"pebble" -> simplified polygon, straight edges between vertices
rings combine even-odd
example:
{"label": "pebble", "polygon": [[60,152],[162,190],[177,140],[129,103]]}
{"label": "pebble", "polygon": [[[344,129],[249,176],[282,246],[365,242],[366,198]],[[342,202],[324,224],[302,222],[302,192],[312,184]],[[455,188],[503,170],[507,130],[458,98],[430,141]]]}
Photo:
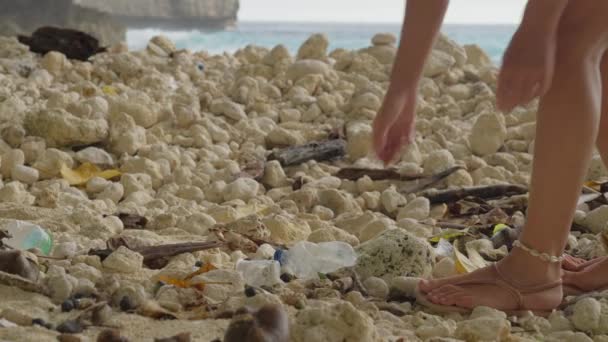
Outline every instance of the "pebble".
{"label": "pebble", "polygon": [[68,334],[76,334],[80,333],[84,331],[84,327],[78,322],[74,320],[67,320],[57,326],[56,330],[61,333]]}
{"label": "pebble", "polygon": [[397,217],[398,221],[403,219],[408,218],[416,220],[423,220],[429,217],[430,213],[430,203],[428,199],[424,197],[417,197],[417,198],[409,202],[406,206],[399,210]]}
{"label": "pebble", "polygon": [[11,178],[26,184],[30,185],[38,181],[39,177],[39,173],[36,169],[23,165],[15,165],[11,171]]}
{"label": "pebble", "polygon": [[130,273],[134,273],[141,269],[143,261],[143,257],[142,255],[127,248],[122,246],[115,251],[110,254],[102,263],[104,268],[115,272]]}
{"label": "pebble", "polygon": [[363,284],[367,291],[370,296],[380,299],[384,299],[388,296],[389,292],[389,287],[383,279],[376,277],[368,277],[363,283]]}
{"label": "pebble", "polygon": [[113,329],[106,329],[99,333],[97,337],[97,342],[126,342],[130,341],[126,338],[127,337],[121,336],[120,331]]}
{"label": "pebble", "polygon": [[12,149],[2,155],[1,159],[0,168],[1,173],[4,178],[9,178],[14,168],[18,166],[22,166],[25,161],[25,156],[22,150],[18,149]]}
{"label": "pebble", "polygon": [[453,156],[450,151],[443,149],[431,153],[427,156],[422,165],[425,173],[429,175],[433,175],[446,170],[455,165],[455,160]]}
{"label": "pebble", "polygon": [[357,310],[350,302],[345,302],[325,307],[317,308],[305,308],[299,312],[291,328],[291,339],[296,342],[311,341],[371,341],[376,340],[378,336],[372,320],[369,316],[362,312]]}
{"label": "pebble", "polygon": [[372,43],[374,46],[391,45],[395,45],[397,38],[394,34],[390,33],[381,33],[374,35],[372,39]]}
{"label": "pebble", "polygon": [[356,270],[363,280],[369,277],[374,276],[390,281],[393,277],[406,276],[424,277],[430,275],[435,262],[434,253],[431,246],[424,240],[418,238],[400,229],[392,229],[384,232],[373,239],[361,244],[356,249],[359,255],[357,262]]}
{"label": "pebble", "polygon": [[577,302],[572,308],[573,312],[571,319],[574,326],[578,329],[585,332],[592,333],[599,329],[602,310],[602,306],[599,301],[593,298],[584,298]]}
{"label": "pebble", "polygon": [[480,156],[485,156],[497,152],[499,148],[503,145],[506,138],[507,133],[504,120],[499,114],[491,112],[482,114],[476,120],[471,132],[469,139],[471,146],[473,152]]}
{"label": "pebble", "polygon": [[468,340],[483,341],[496,341],[505,340],[510,334],[511,325],[508,320],[499,318],[481,317],[473,319],[465,320],[457,323],[457,326],[454,335],[457,338]]}

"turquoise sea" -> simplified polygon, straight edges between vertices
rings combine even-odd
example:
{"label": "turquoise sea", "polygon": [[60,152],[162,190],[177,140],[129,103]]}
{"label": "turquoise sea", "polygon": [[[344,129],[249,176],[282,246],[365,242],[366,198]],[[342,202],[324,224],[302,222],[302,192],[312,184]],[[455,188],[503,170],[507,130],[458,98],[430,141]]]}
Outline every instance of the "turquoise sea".
{"label": "turquoise sea", "polygon": [[[128,31],[127,37],[130,49],[142,49],[150,38],[161,33],[172,39],[179,48],[187,48],[194,51],[205,50],[212,53],[233,52],[250,44],[268,47],[272,47],[282,43],[295,53],[300,45],[312,34],[322,32],[327,34],[330,40],[330,49],[338,48],[357,49],[369,46],[373,35],[380,32],[391,32],[399,35],[400,24],[316,23],[296,23],[240,22],[235,29],[219,31],[163,31],[155,29],[135,30]],[[510,25],[454,25],[446,24],[441,30],[460,44],[476,44],[482,47],[492,58],[496,63],[500,62],[504,50],[516,28]]]}

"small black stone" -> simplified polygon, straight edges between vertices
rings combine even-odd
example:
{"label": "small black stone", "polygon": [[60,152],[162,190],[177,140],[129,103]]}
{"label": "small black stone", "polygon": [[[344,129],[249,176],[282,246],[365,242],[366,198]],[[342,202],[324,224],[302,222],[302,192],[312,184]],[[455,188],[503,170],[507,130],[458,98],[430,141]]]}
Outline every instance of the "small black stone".
{"label": "small black stone", "polygon": [[57,331],[61,333],[65,333],[76,334],[82,332],[84,329],[82,325],[78,322],[73,320],[69,320],[60,324],[56,329]]}
{"label": "small black stone", "polygon": [[61,304],[61,308],[62,312],[68,312],[72,311],[75,307],[75,304],[73,300],[71,299],[67,299]]}
{"label": "small black stone", "polygon": [[195,267],[199,267],[199,268],[203,266],[204,264],[204,262],[199,260],[199,262],[198,260],[195,264]]}
{"label": "small black stone", "polygon": [[244,292],[247,297],[252,297],[256,295],[256,289],[250,286],[246,286],[245,288],[245,292]]}
{"label": "small black stone", "polygon": [[44,327],[45,327],[47,323],[42,319],[38,318],[34,318],[36,319],[32,319],[32,325],[38,325]]}
{"label": "small black stone", "polygon": [[73,304],[75,309],[79,309],[81,306],[81,300],[79,298],[76,298],[72,299]]}
{"label": "small black stone", "polygon": [[119,304],[121,310],[124,311],[130,311],[135,309],[136,307],[136,305],[132,299],[128,296],[123,296]]}
{"label": "small black stone", "polygon": [[280,279],[285,282],[288,283],[295,279],[295,276],[291,274],[287,273],[283,273],[282,275],[281,273]]}

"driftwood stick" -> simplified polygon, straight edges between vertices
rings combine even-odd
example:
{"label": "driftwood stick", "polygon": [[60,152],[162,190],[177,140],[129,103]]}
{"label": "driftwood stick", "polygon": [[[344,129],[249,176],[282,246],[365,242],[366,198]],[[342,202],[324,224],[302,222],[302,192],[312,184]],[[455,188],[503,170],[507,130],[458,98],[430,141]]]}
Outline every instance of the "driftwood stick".
{"label": "driftwood stick", "polygon": [[471,196],[486,199],[508,196],[523,194],[527,192],[528,188],[518,185],[492,185],[488,186],[482,186],[443,190],[429,190],[419,195],[428,198],[431,204],[456,202],[461,199]]}
{"label": "driftwood stick", "polygon": [[339,178],[355,181],[362,177],[367,176],[373,180],[391,180],[410,181],[420,179],[424,176],[409,176],[400,174],[396,170],[392,169],[378,169],[356,168],[342,168],[335,176]]}
{"label": "driftwood stick", "polygon": [[243,167],[241,172],[238,174],[236,178],[251,178],[255,180],[261,180],[264,174],[265,168],[265,161],[261,160],[256,161],[247,164]]}
{"label": "driftwood stick", "polygon": [[284,148],[274,152],[268,156],[267,160],[278,160],[283,167],[301,164],[310,160],[322,161],[336,158],[344,156],[346,152],[346,141],[342,139],[335,139],[310,143],[308,144]]}
{"label": "driftwood stick", "polygon": [[402,188],[400,192],[411,193],[418,192],[423,190],[436,184],[450,175],[456,171],[462,168],[459,166],[455,166],[426,178],[421,179],[418,183],[412,186],[407,186]]}
{"label": "driftwood stick", "polygon": [[144,257],[144,262],[148,262],[156,259],[173,256],[184,253],[189,253],[220,247],[224,245],[224,243],[217,241],[212,241],[208,242],[203,242],[181,243],[164,245],[136,248],[133,250],[139,253]]}
{"label": "driftwood stick", "polygon": [[25,291],[39,293],[44,294],[45,292],[43,286],[37,283],[35,283],[20,276],[0,271],[0,284],[8,286],[12,286],[17,287]]}

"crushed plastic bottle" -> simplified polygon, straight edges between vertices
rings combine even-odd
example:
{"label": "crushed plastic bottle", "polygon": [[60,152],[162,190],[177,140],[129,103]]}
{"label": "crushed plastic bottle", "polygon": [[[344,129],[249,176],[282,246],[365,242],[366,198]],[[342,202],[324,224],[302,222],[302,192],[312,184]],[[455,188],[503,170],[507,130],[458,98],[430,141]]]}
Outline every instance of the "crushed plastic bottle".
{"label": "crushed plastic bottle", "polygon": [[1,228],[10,234],[11,238],[7,238],[3,242],[7,245],[16,249],[25,250],[36,248],[40,250],[44,255],[48,255],[51,251],[53,243],[51,235],[38,225],[29,222],[14,220]]}
{"label": "crushed plastic bottle", "polygon": [[281,269],[279,262],[272,260],[239,260],[236,265],[236,270],[241,273],[246,283],[252,286],[271,286],[282,282],[280,278]]}
{"label": "crushed plastic bottle", "polygon": [[300,241],[288,250],[277,250],[273,258],[281,264],[283,271],[292,274],[301,279],[319,279],[319,273],[324,274],[332,272],[345,267],[351,267],[356,264],[357,254],[350,244],[340,241],[322,242],[317,244],[307,241]]}

